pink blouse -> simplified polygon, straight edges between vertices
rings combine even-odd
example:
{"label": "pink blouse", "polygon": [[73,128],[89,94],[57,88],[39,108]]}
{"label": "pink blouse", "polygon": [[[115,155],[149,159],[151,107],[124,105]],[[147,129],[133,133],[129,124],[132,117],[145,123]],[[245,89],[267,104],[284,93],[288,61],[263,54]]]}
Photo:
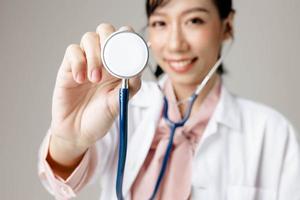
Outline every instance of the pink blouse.
{"label": "pink blouse", "polygon": [[[156,200],[164,200],[168,199],[177,200],[185,200],[189,199],[191,192],[192,163],[195,150],[203,132],[218,102],[220,94],[220,80],[218,80],[203,102],[199,111],[189,119],[183,127],[177,128],[175,133],[173,147],[170,157],[165,175],[157,194],[156,195]],[[146,200],[150,198],[154,189],[160,170],[170,136],[170,128],[161,116],[151,147],[142,167],[131,189],[132,197],[133,200]],[[170,81],[166,80],[164,91],[169,103],[169,116],[172,121],[178,121],[182,118],[177,105],[176,104],[176,98]]]}

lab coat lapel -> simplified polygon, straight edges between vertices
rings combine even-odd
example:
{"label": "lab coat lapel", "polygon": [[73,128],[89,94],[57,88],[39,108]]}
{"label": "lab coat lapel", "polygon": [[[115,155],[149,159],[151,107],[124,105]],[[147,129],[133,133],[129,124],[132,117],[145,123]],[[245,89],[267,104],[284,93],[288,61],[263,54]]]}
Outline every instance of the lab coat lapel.
{"label": "lab coat lapel", "polygon": [[233,131],[240,132],[241,128],[241,115],[236,101],[233,95],[228,91],[224,85],[222,85],[220,99],[218,103],[212,116],[209,121],[201,139],[196,149],[196,155],[198,154],[201,148],[207,140],[207,139],[216,134],[220,133],[220,124],[229,128]]}

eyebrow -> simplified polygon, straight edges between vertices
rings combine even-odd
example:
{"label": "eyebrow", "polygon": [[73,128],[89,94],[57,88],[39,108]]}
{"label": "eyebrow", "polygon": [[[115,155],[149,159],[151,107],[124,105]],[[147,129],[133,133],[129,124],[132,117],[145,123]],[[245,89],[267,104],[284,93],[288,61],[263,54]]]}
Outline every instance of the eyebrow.
{"label": "eyebrow", "polygon": [[184,11],[183,14],[187,14],[193,12],[202,12],[209,13],[209,10],[205,9],[207,8],[199,7],[194,7],[196,8],[192,8]]}
{"label": "eyebrow", "polygon": [[[207,8],[200,7],[196,7],[194,8],[193,8],[183,11],[182,15],[183,13],[183,15],[188,14],[194,12],[203,12],[208,14],[210,13],[209,10],[205,9]],[[154,12],[153,15],[165,16],[165,15],[164,13],[160,13],[158,10],[158,12]]]}

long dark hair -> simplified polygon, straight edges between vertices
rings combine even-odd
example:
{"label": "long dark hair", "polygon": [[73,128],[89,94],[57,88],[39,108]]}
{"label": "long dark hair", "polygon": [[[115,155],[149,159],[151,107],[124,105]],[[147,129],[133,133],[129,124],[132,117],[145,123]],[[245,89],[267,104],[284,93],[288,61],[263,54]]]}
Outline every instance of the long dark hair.
{"label": "long dark hair", "polygon": [[[218,11],[220,19],[222,20],[226,19],[229,15],[230,13],[234,11],[232,3],[232,0],[212,0],[216,7]],[[146,0],[146,10],[147,18],[149,18],[152,14],[158,7],[162,6],[170,1],[171,0]],[[224,68],[223,64],[222,63],[217,70],[217,73],[221,75],[225,73],[226,71]],[[160,66],[157,66],[156,73],[155,71],[155,76],[160,76],[163,72],[163,71]]]}

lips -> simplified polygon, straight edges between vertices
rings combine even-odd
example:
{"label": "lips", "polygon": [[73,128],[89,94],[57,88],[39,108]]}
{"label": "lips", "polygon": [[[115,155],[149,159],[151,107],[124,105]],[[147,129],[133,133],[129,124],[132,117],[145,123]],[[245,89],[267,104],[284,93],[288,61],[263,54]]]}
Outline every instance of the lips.
{"label": "lips", "polygon": [[190,59],[168,59],[164,60],[168,63],[168,66],[174,71],[178,73],[184,73],[190,70],[192,67],[194,63],[197,59],[198,58],[192,58]]}

